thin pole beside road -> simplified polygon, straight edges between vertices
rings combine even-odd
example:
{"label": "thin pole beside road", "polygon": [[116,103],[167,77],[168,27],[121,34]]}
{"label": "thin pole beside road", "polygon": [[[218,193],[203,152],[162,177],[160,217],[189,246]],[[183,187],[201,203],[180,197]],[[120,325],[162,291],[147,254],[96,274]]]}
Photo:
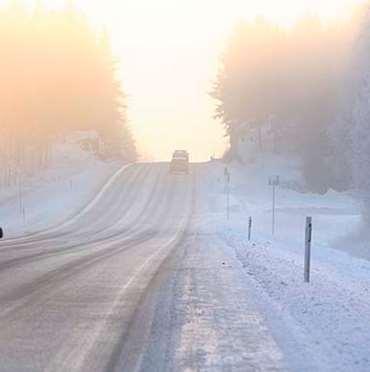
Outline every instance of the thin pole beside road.
{"label": "thin pole beside road", "polygon": [[272,190],[272,235],[276,234],[275,233],[275,214],[276,196],[276,187],[275,183],[273,183]]}
{"label": "thin pole beside road", "polygon": [[305,251],[304,272],[304,281],[307,283],[311,282],[310,281],[311,258],[311,252],[312,232],[312,217],[308,217],[306,218],[305,239]]}
{"label": "thin pole beside road", "polygon": [[276,215],[276,187],[279,186],[280,182],[280,177],[278,176],[274,176],[269,178],[269,185],[272,186],[272,235],[276,234],[275,233]]}

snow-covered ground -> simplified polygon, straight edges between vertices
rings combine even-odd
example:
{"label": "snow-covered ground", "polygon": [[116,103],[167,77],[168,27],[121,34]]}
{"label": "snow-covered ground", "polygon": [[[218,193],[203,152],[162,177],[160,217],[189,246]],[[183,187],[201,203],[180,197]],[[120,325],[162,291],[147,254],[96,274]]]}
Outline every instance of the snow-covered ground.
{"label": "snow-covered ground", "polygon": [[54,145],[52,162],[48,168],[31,177],[24,176],[20,184],[0,189],[0,226],[4,228],[5,238],[20,236],[53,226],[62,222],[77,213],[95,197],[107,181],[124,165],[118,161],[105,161],[99,160],[91,153],[82,150],[77,139]]}
{"label": "snow-covered ground", "polygon": [[[331,191],[324,196],[300,193],[280,187],[277,191],[277,224],[275,237],[271,233],[271,217],[272,191],[268,183],[268,176],[279,173],[283,182],[291,177],[294,170],[288,172],[280,169],[259,165],[244,167],[233,165],[229,167],[231,174],[231,220],[226,219],[226,197],[224,192],[223,165],[218,162],[207,166],[208,177],[203,189],[207,190],[207,201],[210,213],[199,221],[204,233],[217,232],[218,237],[224,242],[223,248],[234,261],[238,262],[246,277],[245,284],[254,291],[254,299],[268,323],[270,329],[285,358],[286,365],[295,371],[370,371],[370,262],[350,254],[350,246],[345,253],[335,248],[361,226],[360,204],[350,195]],[[310,285],[303,282],[304,229],[306,216],[313,216],[312,279]],[[253,226],[252,243],[247,240],[248,216],[253,216]]]}
{"label": "snow-covered ground", "polygon": [[[197,196],[188,236],[185,240],[185,255],[176,278],[180,291],[172,301],[175,311],[173,328],[179,332],[179,340],[173,362],[181,370],[216,370],[241,370],[344,371],[370,371],[370,261],[352,256],[349,244],[347,251],[339,250],[352,234],[361,228],[360,204],[348,193],[342,194],[331,191],[325,195],[304,194],[281,187],[277,189],[277,223],[275,236],[271,236],[271,188],[268,184],[268,176],[279,173],[283,184],[288,185],[299,176],[295,165],[288,166],[276,162],[244,167],[231,164],[230,220],[226,218],[226,200],[223,163],[213,162],[195,167]],[[122,168],[122,164],[101,162],[74,147],[68,150],[64,147],[55,152],[53,167],[33,179],[26,179],[22,190],[25,218],[20,214],[18,189],[3,190],[0,217],[7,236],[16,236],[58,224],[77,213],[93,200],[109,179]],[[130,229],[141,228],[145,233],[145,220],[155,221],[164,231],[172,232],[175,219],[168,218],[170,211],[164,208],[167,223],[151,218],[163,208],[162,200],[170,204],[177,198],[181,200],[185,197],[182,188],[189,178],[167,178],[169,194],[164,191],[159,193],[155,169],[149,164],[145,166],[151,177],[141,178],[141,190],[132,188],[133,199],[126,199],[127,204],[138,205],[137,213],[121,216],[117,210],[121,222]],[[310,284],[303,283],[304,226],[307,215],[313,216],[312,279]],[[248,216],[253,216],[252,242],[247,241]],[[148,250],[162,246],[156,241],[153,246],[147,245]],[[134,223],[136,215],[145,219],[140,223]],[[154,189],[161,198],[151,198]],[[147,190],[147,197],[142,199],[142,190]],[[111,227],[108,219],[103,225]],[[168,174],[165,166],[161,174]],[[182,212],[176,208],[172,210],[177,213]]]}

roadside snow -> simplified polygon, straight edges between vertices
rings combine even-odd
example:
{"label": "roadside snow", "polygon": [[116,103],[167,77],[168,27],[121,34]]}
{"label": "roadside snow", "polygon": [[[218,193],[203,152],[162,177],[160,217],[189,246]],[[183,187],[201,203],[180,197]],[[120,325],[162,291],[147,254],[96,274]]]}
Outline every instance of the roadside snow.
{"label": "roadside snow", "polygon": [[122,163],[117,161],[105,162],[97,159],[93,154],[83,151],[76,142],[68,142],[57,145],[53,152],[53,161],[49,168],[31,177],[23,176],[20,184],[2,189],[0,193],[0,225],[4,228],[5,238],[12,238],[35,232],[59,224],[76,213],[88,203],[99,191],[108,179],[121,167]]}
{"label": "roadside snow", "polygon": [[[203,230],[216,229],[227,253],[238,260],[246,276],[245,285],[253,287],[255,299],[277,343],[282,350],[288,365],[292,371],[370,371],[370,262],[333,248],[361,225],[360,206],[350,195],[331,192],[322,196],[300,193],[290,190],[279,189],[277,196],[277,234],[272,238],[271,231],[271,188],[266,184],[272,169],[260,170],[256,167],[247,169],[236,166],[230,167],[232,176],[231,201],[231,219],[227,221],[225,212],[226,202],[223,179],[223,165],[216,163],[207,165],[208,180],[204,187],[211,213],[203,221]],[[304,226],[305,216],[313,216],[314,226],[312,268],[312,283],[303,284]],[[251,244],[247,240],[248,215],[253,217],[253,233]]]}

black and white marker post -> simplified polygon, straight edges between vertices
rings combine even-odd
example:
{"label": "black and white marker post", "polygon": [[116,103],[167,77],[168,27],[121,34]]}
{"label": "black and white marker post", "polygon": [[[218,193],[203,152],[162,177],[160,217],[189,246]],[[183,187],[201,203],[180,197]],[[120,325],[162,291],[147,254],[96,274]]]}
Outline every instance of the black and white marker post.
{"label": "black and white marker post", "polygon": [[269,185],[272,186],[272,235],[276,234],[275,233],[276,213],[275,214],[276,198],[276,187],[279,186],[280,182],[280,177],[278,176],[273,176],[269,178]]}
{"label": "black and white marker post", "polygon": [[311,258],[311,252],[312,232],[312,217],[308,217],[306,218],[305,239],[305,251],[304,272],[304,281],[307,283],[311,282],[310,281]]}
{"label": "black and white marker post", "polygon": [[252,224],[252,217],[249,217],[248,226],[248,241],[251,241]]}

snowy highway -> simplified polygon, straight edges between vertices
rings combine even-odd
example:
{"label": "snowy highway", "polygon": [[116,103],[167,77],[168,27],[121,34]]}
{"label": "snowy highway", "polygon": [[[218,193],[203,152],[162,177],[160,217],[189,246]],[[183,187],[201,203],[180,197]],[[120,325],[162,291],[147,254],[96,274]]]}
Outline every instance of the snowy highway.
{"label": "snowy highway", "polygon": [[[75,195],[71,195],[76,208],[62,215],[70,216],[56,225],[54,216],[61,209],[47,211],[52,221],[47,225],[38,223],[0,242],[0,371],[293,371],[369,371],[368,347],[370,340],[370,262],[333,248],[340,242],[345,227],[355,229],[358,218],[356,206],[348,196],[333,192],[319,197],[281,188],[278,192],[277,234],[271,237],[271,191],[265,179],[270,170],[250,167],[247,171],[231,164],[230,220],[227,219],[223,163],[218,162],[191,165],[190,174],[170,175],[168,163],[138,163],[116,170],[91,196],[91,202],[78,204]],[[303,228],[307,211],[313,214],[314,224],[312,283],[303,284]],[[252,241],[248,242],[247,231],[248,218],[253,215]],[[54,200],[55,195],[50,191],[44,195],[46,205]],[[61,194],[68,205],[74,204]]]}
{"label": "snowy highway", "polygon": [[232,269],[233,263],[218,246],[217,238],[200,231],[197,226],[209,209],[217,207],[202,187],[201,179],[206,176],[201,165],[192,167],[191,175],[169,175],[168,164],[134,164],[117,173],[93,202],[74,217],[59,225],[27,236],[3,241],[0,247],[0,371],[107,371],[220,370],[279,370],[281,366],[281,354],[245,289],[240,271]]}
{"label": "snowy highway", "polygon": [[0,0],[1,85],[0,95],[0,372],[370,372],[370,0],[226,1],[129,0],[125,1],[37,0]]}

